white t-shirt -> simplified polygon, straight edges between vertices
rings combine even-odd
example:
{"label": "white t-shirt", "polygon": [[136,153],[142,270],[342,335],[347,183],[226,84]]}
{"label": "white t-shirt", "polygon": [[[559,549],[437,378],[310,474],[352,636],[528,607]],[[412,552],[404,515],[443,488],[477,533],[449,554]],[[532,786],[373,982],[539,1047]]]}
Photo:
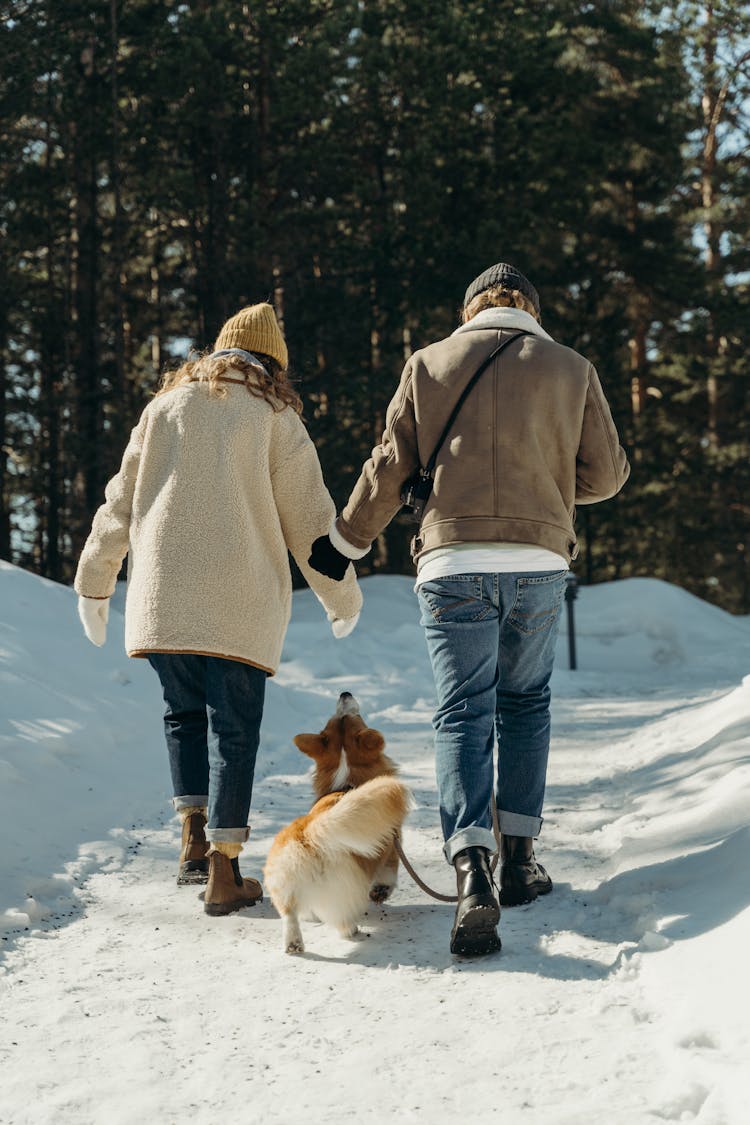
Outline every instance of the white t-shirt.
{"label": "white t-shirt", "polygon": [[470,542],[435,548],[425,553],[419,558],[415,591],[424,582],[459,574],[502,573],[526,573],[568,570],[568,564],[564,558],[553,551],[531,544],[509,543],[484,543]]}

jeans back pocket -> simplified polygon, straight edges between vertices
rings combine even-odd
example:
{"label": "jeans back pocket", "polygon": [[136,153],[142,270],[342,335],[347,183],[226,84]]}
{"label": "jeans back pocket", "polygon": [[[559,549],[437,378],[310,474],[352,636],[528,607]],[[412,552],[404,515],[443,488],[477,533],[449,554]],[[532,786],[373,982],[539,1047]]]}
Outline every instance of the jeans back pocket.
{"label": "jeans back pocket", "polygon": [[517,578],[515,602],[509,617],[510,623],[522,633],[530,635],[549,628],[557,619],[564,596],[566,585],[567,571],[555,572]]}
{"label": "jeans back pocket", "polygon": [[493,613],[493,607],[482,598],[482,575],[457,575],[422,583],[418,589],[418,596],[422,613],[421,625],[438,624],[465,624],[484,620]]}

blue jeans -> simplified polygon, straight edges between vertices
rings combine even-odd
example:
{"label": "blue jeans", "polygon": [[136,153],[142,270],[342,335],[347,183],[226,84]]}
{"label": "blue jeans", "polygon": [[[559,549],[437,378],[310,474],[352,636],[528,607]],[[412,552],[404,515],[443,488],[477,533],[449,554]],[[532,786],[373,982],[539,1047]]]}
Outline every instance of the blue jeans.
{"label": "blue jeans", "polygon": [[493,787],[493,746],[497,735],[498,755],[495,795],[501,832],[510,835],[537,837],[541,828],[550,734],[549,685],[567,571],[536,573],[465,574],[423,583],[417,590],[439,704],[434,719],[437,780],[446,857],[450,863],[460,850],[474,844],[494,850],[490,805]]}
{"label": "blue jeans", "polygon": [[248,818],[264,701],[267,673],[253,666],[226,658],[178,653],[151,653],[148,658],[161,682],[166,706],[164,722],[176,809],[192,806],[207,806],[207,839],[219,842],[244,842],[249,835]]}

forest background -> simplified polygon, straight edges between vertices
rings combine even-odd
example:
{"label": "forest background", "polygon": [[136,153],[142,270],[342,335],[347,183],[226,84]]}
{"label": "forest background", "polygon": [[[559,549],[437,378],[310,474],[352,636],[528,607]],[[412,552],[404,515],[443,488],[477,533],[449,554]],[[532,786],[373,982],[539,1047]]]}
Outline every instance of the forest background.
{"label": "forest background", "polygon": [[[750,316],[750,11],[746,4],[372,0],[324,0],[269,2],[146,0],[0,0],[0,557],[68,583],[106,481],[116,470],[130,430],[167,367],[212,342],[221,322],[244,304],[270,298],[282,319],[309,427],[336,503],[341,506],[383,425],[384,412],[409,352],[453,331],[465,286],[493,261],[510,260],[531,278],[541,295],[544,326],[556,339],[583,352],[597,367],[633,465],[632,479],[617,500],[578,512],[582,582],[654,574],[738,613],[750,613],[750,431],[746,337]],[[408,573],[410,528],[400,515],[358,570]]]}

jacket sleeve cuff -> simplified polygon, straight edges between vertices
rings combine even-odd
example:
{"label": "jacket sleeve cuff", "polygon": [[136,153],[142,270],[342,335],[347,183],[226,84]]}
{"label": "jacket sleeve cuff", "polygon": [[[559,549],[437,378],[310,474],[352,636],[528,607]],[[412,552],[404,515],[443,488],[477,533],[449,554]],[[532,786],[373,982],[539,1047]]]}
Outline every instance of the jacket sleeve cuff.
{"label": "jacket sleeve cuff", "polygon": [[329,538],[334,548],[345,557],[351,560],[358,560],[365,556],[370,550],[371,544],[364,548],[359,548],[354,546],[342,535],[338,529],[334,520],[329,531]]}

